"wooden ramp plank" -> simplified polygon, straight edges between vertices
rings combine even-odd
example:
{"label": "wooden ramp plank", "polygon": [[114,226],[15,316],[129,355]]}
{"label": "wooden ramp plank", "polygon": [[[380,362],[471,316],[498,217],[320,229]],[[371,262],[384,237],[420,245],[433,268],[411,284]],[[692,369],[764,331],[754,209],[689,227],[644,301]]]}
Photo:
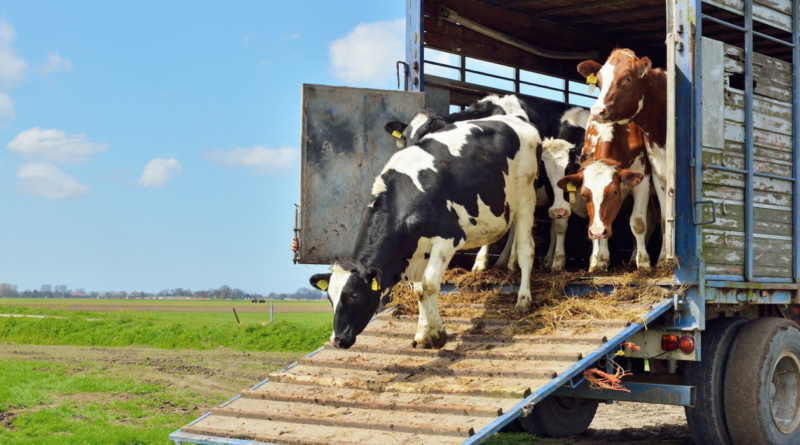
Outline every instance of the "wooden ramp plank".
{"label": "wooden ramp plank", "polygon": [[[223,408],[253,414],[265,413],[277,416],[284,415],[297,417],[296,421],[288,418],[275,420],[297,423],[306,423],[302,418],[309,417],[318,419],[352,421],[352,425],[338,424],[331,426],[345,426],[349,428],[358,428],[388,430],[393,430],[389,426],[395,424],[402,424],[405,432],[418,432],[413,429],[428,429],[430,434],[463,437],[468,437],[467,433],[471,428],[483,426],[486,422],[486,418],[482,417],[396,410],[372,410],[364,406],[358,407],[337,407],[329,405],[309,404],[292,401],[277,401],[267,404],[262,399],[246,398],[239,398]],[[431,425],[444,428],[440,431],[432,432]],[[321,425],[327,425],[327,423],[317,423]]]}
{"label": "wooden ramp plank", "polygon": [[242,398],[312,404],[316,404],[325,406],[357,408],[374,410],[397,411],[407,411],[438,414],[444,414],[494,418],[502,415],[503,409],[499,407],[473,406],[463,405],[445,405],[410,403],[394,402],[389,403],[379,402],[345,400],[318,396],[309,396],[261,391],[244,390],[241,394]]}
{"label": "wooden ramp plank", "polygon": [[319,417],[260,411],[250,411],[228,408],[216,408],[211,410],[211,415],[218,416],[224,416],[238,418],[287,422],[308,425],[320,425],[334,427],[344,427],[386,431],[438,435],[443,436],[462,437],[466,438],[474,435],[474,429],[463,427],[412,423],[394,422],[361,421],[356,417],[323,418]]}
{"label": "wooden ramp plank", "polygon": [[303,365],[327,368],[352,369],[399,374],[417,374],[445,376],[484,377],[490,378],[495,377],[529,379],[553,379],[559,374],[554,370],[550,369],[532,370],[511,370],[501,367],[490,369],[478,369],[467,367],[462,368],[434,366],[407,366],[395,364],[377,364],[366,361],[344,361],[310,358],[301,360]]}
{"label": "wooden ramp plank", "polygon": [[395,348],[365,345],[354,345],[350,350],[359,352],[374,353],[402,356],[441,357],[464,358],[490,360],[510,360],[515,359],[523,361],[541,360],[544,361],[563,361],[576,362],[582,358],[581,352],[553,353],[542,352],[520,353],[511,351],[507,352],[491,350],[454,350],[442,349],[438,350],[426,349],[404,348]]}
{"label": "wooden ramp plank", "polygon": [[517,399],[428,393],[423,394],[407,393],[377,392],[358,389],[319,387],[282,383],[275,381],[267,381],[252,390],[261,393],[275,393],[305,399],[331,399],[345,403],[359,404],[373,402],[389,405],[404,406],[453,406],[457,407],[466,406],[479,408],[484,407],[490,412],[497,409],[505,411],[518,403]]}
{"label": "wooden ramp plank", "polygon": [[315,425],[304,425],[294,423],[253,419],[240,419],[223,416],[209,416],[192,426],[181,428],[184,433],[248,440],[270,443],[292,445],[434,445],[456,445],[463,442],[464,438],[397,432],[382,431]]}
{"label": "wooden ramp plank", "polygon": [[459,378],[451,377],[387,374],[364,372],[353,370],[329,370],[299,365],[285,373],[276,373],[270,374],[270,378],[283,383],[289,383],[328,387],[340,387],[358,389],[364,389],[381,392],[423,393],[455,394],[459,395],[482,396],[522,399],[531,394],[531,385],[539,386],[547,382],[534,380],[526,381],[510,379],[495,379],[464,377]]}

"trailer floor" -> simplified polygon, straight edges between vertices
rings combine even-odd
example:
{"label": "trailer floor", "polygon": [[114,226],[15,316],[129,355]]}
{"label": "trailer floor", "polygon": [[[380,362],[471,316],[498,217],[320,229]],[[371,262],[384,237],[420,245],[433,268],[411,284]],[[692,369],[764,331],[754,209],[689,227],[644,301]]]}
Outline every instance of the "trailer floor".
{"label": "trailer floor", "polygon": [[485,437],[501,426],[495,422],[503,414],[519,409],[519,403],[532,394],[546,395],[556,387],[554,378],[570,370],[574,375],[576,365],[600,348],[609,346],[609,340],[620,341],[619,334],[628,329],[629,323],[622,320],[572,322],[550,335],[522,335],[513,337],[481,334],[481,327],[496,327],[511,320],[444,318],[450,341],[442,350],[421,350],[410,347],[417,320],[413,317],[397,317],[385,312],[377,316],[350,350],[335,349],[329,344],[283,371],[271,374],[267,380],[240,394],[237,398],[173,433],[171,440],[183,443],[362,444],[405,444],[410,445],[461,444],[479,431]]}

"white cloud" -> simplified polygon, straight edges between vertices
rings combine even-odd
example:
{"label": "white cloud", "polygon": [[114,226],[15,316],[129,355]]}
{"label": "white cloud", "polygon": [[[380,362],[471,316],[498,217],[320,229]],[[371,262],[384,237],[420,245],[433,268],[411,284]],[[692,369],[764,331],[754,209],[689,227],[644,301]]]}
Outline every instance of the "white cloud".
{"label": "white cloud", "polygon": [[333,42],[330,47],[330,66],[335,76],[349,84],[363,83],[373,86],[381,86],[396,75],[395,62],[404,59],[404,50],[405,20],[400,18],[395,20],[360,24],[344,37]]}
{"label": "white cloud", "polygon": [[156,158],[147,163],[143,172],[137,183],[144,187],[164,187],[170,179],[182,173],[182,167],[178,160],[173,158],[168,159]]}
{"label": "white cloud", "polygon": [[7,149],[14,153],[31,158],[56,162],[77,163],[88,161],[88,156],[108,149],[108,142],[90,142],[84,133],[72,135],[57,129],[42,129],[37,127],[19,133],[7,146]]}
{"label": "white cloud", "polygon": [[18,179],[16,189],[18,193],[29,195],[40,196],[51,199],[58,199],[79,198],[90,194],[92,190],[88,185],[82,184],[52,164],[42,163],[29,163],[20,167],[16,175]]}
{"label": "white cloud", "polygon": [[11,45],[15,38],[15,31],[12,25],[7,21],[5,17],[0,17],[0,86],[6,88],[10,88],[25,77],[28,64],[25,60],[18,56],[16,52]]}
{"label": "white cloud", "polygon": [[255,174],[267,174],[287,169],[294,165],[295,161],[298,157],[297,149],[291,148],[274,149],[257,146],[250,148],[239,148],[227,151],[219,149],[207,150],[204,154],[212,162],[229,167],[250,167]]}
{"label": "white cloud", "polygon": [[72,70],[72,65],[69,59],[63,58],[56,52],[48,52],[48,58],[47,63],[43,65],[36,68],[36,70],[43,74],[48,74],[60,71],[68,72]]}
{"label": "white cloud", "polygon": [[284,40],[294,40],[300,38],[301,36],[300,32],[296,32],[292,34],[284,34],[283,37]]}
{"label": "white cloud", "polygon": [[3,119],[8,118],[13,118],[15,115],[14,104],[9,95],[1,91],[0,92],[0,124],[2,124]]}

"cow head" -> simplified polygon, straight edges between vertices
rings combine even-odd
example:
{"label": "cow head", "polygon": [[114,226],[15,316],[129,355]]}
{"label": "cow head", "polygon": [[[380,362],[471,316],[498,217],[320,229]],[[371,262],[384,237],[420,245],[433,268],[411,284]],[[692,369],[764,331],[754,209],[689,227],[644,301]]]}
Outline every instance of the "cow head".
{"label": "cow head", "polygon": [[590,60],[582,62],[577,66],[580,74],[587,78],[592,75],[596,76],[600,92],[599,97],[591,109],[592,120],[602,123],[615,123],[626,124],[634,118],[643,109],[647,83],[646,78],[652,65],[648,57],[639,58],[629,49],[618,49],[612,52],[604,65]]}
{"label": "cow head", "polygon": [[561,178],[557,184],[560,189],[567,191],[573,188],[581,194],[585,201],[590,220],[589,235],[590,239],[601,239],[610,237],[612,233],[611,227],[620,209],[622,201],[622,185],[629,187],[635,187],[644,179],[644,175],[638,171],[621,169],[616,162],[606,159],[599,160],[589,160],[584,163],[578,173]]}
{"label": "cow head", "polygon": [[427,134],[437,131],[447,125],[443,120],[430,110],[422,110],[415,115],[409,124],[396,121],[387,123],[384,127],[385,131],[394,137],[398,148],[401,149],[415,145]]}
{"label": "cow head", "polygon": [[567,141],[559,139],[547,138],[542,143],[542,160],[545,171],[553,189],[554,193],[554,197],[552,205],[549,210],[550,217],[553,219],[567,219],[571,214],[571,208],[568,191],[558,192],[559,188],[558,182],[560,178],[571,175],[577,172],[580,168],[570,157],[570,153],[575,146]]}
{"label": "cow head", "polygon": [[356,336],[362,332],[377,311],[381,298],[381,270],[373,268],[368,268],[360,264],[351,262],[336,262],[331,268],[332,273],[315,275],[310,278],[311,285],[320,290],[326,291],[334,310],[334,327],[331,341],[335,347],[346,349],[355,344]]}

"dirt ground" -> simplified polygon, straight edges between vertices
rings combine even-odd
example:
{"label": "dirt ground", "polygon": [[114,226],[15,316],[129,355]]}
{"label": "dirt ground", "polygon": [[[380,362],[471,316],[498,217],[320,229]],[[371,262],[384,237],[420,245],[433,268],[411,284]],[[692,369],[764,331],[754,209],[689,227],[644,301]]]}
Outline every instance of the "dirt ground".
{"label": "dirt ground", "polygon": [[[90,362],[116,369],[129,367],[131,373],[170,386],[174,385],[204,395],[192,412],[201,413],[215,406],[208,401],[230,399],[243,389],[247,388],[264,379],[269,371],[282,368],[297,359],[302,354],[292,353],[268,353],[240,352],[221,349],[209,351],[180,351],[145,348],[102,348],[57,346],[20,346],[0,345],[0,359],[73,363]],[[601,404],[594,422],[586,435],[556,440],[550,439],[539,439],[529,442],[544,445],[597,445],[620,444],[691,445],[683,409],[678,407],[629,403],[616,403],[612,405]]]}

